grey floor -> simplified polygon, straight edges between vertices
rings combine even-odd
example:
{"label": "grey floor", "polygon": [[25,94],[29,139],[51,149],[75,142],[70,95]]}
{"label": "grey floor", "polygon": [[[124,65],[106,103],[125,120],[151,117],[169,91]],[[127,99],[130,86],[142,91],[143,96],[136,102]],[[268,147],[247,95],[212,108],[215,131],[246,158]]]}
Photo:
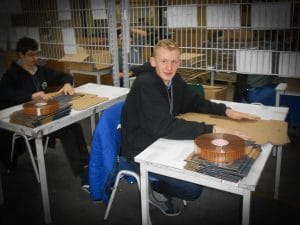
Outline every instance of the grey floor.
{"label": "grey floor", "polygon": [[[141,224],[139,193],[136,186],[122,182],[107,222],[102,219],[106,208],[105,204],[92,202],[87,193],[81,190],[80,179],[73,176],[59,142],[56,149],[49,149],[45,157],[51,211],[53,224],[62,225],[95,225],[103,224],[110,225],[114,224],[127,225]],[[275,169],[276,158],[271,156],[268,161],[256,189],[251,198],[251,207],[250,224],[257,225],[264,224],[299,224],[300,206],[300,141],[295,140],[284,147],[281,170],[280,189],[278,201],[273,199]],[[2,181],[5,203],[0,208],[0,225],[43,224],[43,210],[41,200],[40,186],[35,179],[30,160],[28,154],[23,154],[19,160],[18,167],[10,174],[2,174]],[[197,201],[189,202],[187,207],[183,208],[182,213],[176,217],[166,217],[156,208],[150,206],[150,212],[153,225],[172,224],[176,225],[183,224],[189,225],[198,224],[212,225],[221,224],[236,225],[241,224],[241,197],[233,194],[204,187],[203,193]],[[91,139],[88,127],[88,121],[83,121],[82,124],[86,132],[86,138]]]}

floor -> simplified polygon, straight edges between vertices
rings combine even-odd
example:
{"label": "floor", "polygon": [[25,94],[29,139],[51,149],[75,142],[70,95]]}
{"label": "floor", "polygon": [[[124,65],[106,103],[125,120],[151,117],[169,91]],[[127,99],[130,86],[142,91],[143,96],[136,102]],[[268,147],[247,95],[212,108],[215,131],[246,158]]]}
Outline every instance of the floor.
{"label": "floor", "polygon": [[[90,200],[88,193],[81,190],[80,179],[72,174],[59,141],[56,149],[49,148],[45,157],[52,219],[52,224],[61,225],[95,225],[103,224],[108,225],[141,224],[139,193],[136,186],[122,182],[115,199],[111,212],[107,221],[102,220],[106,207],[103,203],[95,203]],[[250,223],[254,225],[267,224],[299,224],[300,206],[300,143],[298,134],[297,138],[292,137],[292,142],[284,147],[281,172],[279,200],[273,198],[276,157],[271,156],[266,165],[256,189],[252,194]],[[24,154],[19,158],[18,167],[9,174],[2,174],[2,182],[5,202],[0,208],[0,225],[43,224],[43,210],[41,200],[40,187],[35,178],[28,154]],[[153,225],[172,224],[176,225],[183,224],[192,225],[197,224],[214,225],[218,224],[227,225],[236,225],[241,224],[241,197],[236,195],[204,187],[203,193],[197,201],[189,202],[178,217],[166,217],[156,208],[150,206],[150,212]],[[91,135],[88,128],[89,121],[83,120],[82,124],[86,132],[86,137],[89,141]]]}

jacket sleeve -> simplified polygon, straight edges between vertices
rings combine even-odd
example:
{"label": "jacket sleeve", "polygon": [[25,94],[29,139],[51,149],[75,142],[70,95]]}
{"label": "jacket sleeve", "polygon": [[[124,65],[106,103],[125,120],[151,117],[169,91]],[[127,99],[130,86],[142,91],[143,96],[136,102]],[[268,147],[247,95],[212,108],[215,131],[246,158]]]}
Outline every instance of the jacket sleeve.
{"label": "jacket sleeve", "polygon": [[17,74],[7,73],[9,72],[5,73],[0,81],[0,96],[1,104],[0,108],[2,109],[19,104],[26,102],[31,100],[31,90],[24,90],[21,86],[20,81],[16,75]]}
{"label": "jacket sleeve", "polygon": [[[205,99],[205,96],[201,96],[190,88],[183,80],[178,82],[179,84],[180,91],[182,91],[182,93],[180,101],[183,104],[181,108],[182,109],[181,114],[189,112],[203,113],[208,114],[221,115],[225,115],[226,105],[221,103],[215,103],[209,100]],[[180,92],[175,89],[175,93]]]}

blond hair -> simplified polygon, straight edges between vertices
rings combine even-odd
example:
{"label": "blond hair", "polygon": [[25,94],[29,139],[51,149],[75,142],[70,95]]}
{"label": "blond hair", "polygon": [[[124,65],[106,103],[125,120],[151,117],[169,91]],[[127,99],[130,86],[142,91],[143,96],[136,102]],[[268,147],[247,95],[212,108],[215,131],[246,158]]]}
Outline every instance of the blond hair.
{"label": "blond hair", "polygon": [[168,50],[171,51],[175,50],[180,51],[179,46],[174,40],[168,39],[161,39],[163,40],[159,40],[155,46],[154,49],[153,53],[153,57],[155,57],[157,53],[157,49],[159,48],[163,48]]}

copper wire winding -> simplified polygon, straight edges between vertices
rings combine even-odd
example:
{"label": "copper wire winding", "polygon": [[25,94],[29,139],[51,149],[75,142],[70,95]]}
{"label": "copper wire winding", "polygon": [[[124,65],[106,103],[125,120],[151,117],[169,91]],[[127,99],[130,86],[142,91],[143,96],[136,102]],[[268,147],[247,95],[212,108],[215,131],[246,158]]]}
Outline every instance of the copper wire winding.
{"label": "copper wire winding", "polygon": [[46,101],[44,100],[34,100],[23,104],[23,110],[25,114],[33,116],[39,116],[46,115],[57,112],[59,109],[59,105],[58,101],[54,100],[55,99],[51,99]]}
{"label": "copper wire winding", "polygon": [[200,157],[206,160],[211,162],[222,163],[229,163],[241,159],[245,155],[246,145],[245,140],[235,135],[223,133],[208,133],[210,134],[199,135],[195,140],[196,149]]}

